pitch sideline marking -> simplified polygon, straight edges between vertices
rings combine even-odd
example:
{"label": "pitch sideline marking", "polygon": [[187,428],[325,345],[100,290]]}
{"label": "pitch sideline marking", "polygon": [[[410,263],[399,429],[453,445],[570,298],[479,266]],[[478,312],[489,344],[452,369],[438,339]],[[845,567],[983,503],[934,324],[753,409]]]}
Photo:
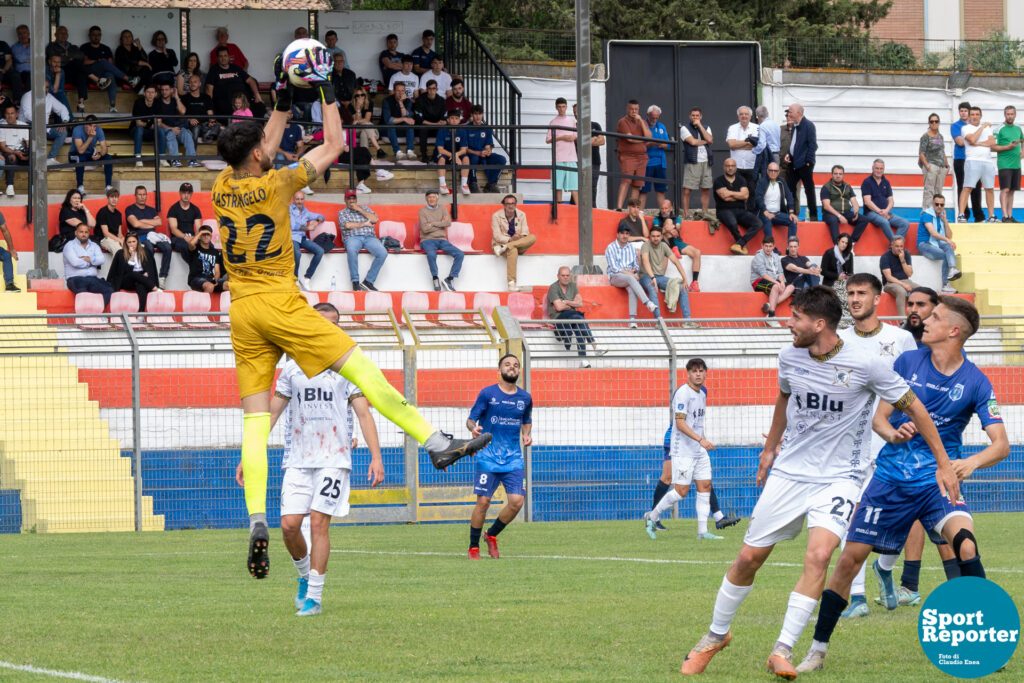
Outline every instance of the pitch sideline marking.
{"label": "pitch sideline marking", "polygon": [[4,661],[0,661],[0,668],[53,677],[92,682],[93,683],[122,683],[116,679],[112,679],[77,672],[61,671],[36,667],[29,665],[20,665]]}

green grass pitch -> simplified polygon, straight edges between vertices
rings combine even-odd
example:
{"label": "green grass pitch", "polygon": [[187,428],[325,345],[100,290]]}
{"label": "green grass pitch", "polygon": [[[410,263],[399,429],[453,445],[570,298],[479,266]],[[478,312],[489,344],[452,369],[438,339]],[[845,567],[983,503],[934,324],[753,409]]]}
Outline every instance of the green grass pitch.
{"label": "green grass pitch", "polygon": [[[724,531],[725,541],[696,541],[694,520],[666,520],[670,529],[651,542],[639,521],[515,524],[500,536],[502,560],[467,561],[468,525],[334,527],[322,616],[301,619],[294,616],[295,573],[277,530],[272,530],[272,570],[266,581],[251,580],[244,568],[246,531],[185,531],[136,534],[18,535],[0,537],[0,661],[4,663],[126,681],[473,680],[679,680],[679,663],[708,626],[716,590],[741,541],[745,524]],[[877,591],[869,574],[870,617],[840,624],[824,671],[800,676],[803,681],[923,681],[945,678],[925,660],[916,638],[917,606],[889,612],[872,604]],[[704,679],[711,681],[770,681],[763,665],[780,628],[788,597],[798,577],[805,537],[777,546],[733,624],[733,645],[714,658]],[[986,514],[977,516],[980,550],[990,576],[1024,606],[1024,567],[1019,540],[1024,537],[1024,518],[1019,514]],[[944,579],[936,552],[927,546],[921,577],[923,595]],[[0,666],[0,680],[40,681],[54,678]],[[1024,681],[1020,651],[995,681]],[[813,631],[813,618],[794,651],[798,660],[805,654]]]}

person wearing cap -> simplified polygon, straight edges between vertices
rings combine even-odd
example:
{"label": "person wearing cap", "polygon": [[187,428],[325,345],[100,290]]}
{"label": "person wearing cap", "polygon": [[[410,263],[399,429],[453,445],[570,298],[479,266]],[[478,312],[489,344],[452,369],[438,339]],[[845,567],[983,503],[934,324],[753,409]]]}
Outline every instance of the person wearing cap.
{"label": "person wearing cap", "polygon": [[[469,171],[468,167],[469,161],[467,150],[467,136],[465,130],[453,127],[459,125],[461,111],[454,109],[447,112],[447,125],[453,128],[443,128],[438,131],[436,137],[435,154],[433,160],[435,164],[450,166],[454,156],[456,166],[460,166],[461,186],[462,195],[470,195],[470,190],[468,185]],[[439,180],[439,195],[451,195],[446,182],[446,168],[439,168],[437,172]]]}
{"label": "person wearing cap", "polygon": [[197,239],[191,246],[187,259],[189,267],[188,284],[193,291],[211,293],[228,291],[229,287],[223,264],[222,252],[212,245],[213,229],[208,225],[200,225],[197,235]]}
{"label": "person wearing cap", "polygon": [[536,242],[536,236],[530,234],[525,212],[517,208],[517,198],[512,194],[508,194],[502,199],[503,208],[495,212],[492,216],[491,226],[492,230],[492,247],[496,256],[505,256],[507,263],[506,267],[508,283],[508,291],[520,291],[516,281],[518,257]]}
{"label": "person wearing cap", "polygon": [[308,232],[318,229],[325,221],[324,215],[310,211],[304,204],[305,196],[304,192],[300,190],[294,194],[289,210],[291,231],[295,261],[295,275],[298,279],[301,254],[303,248],[311,254],[311,259],[303,277],[298,280],[300,287],[306,291],[312,291],[311,278],[315,272],[324,254],[333,249],[336,232],[324,231],[317,235],[315,239],[310,239]]}
{"label": "person wearing cap", "polygon": [[620,223],[615,240],[606,247],[605,254],[609,282],[612,286],[626,289],[628,293],[628,299],[630,327],[636,328],[637,298],[641,301],[656,318],[661,316],[656,303],[652,302],[639,282],[639,264],[636,250],[630,243],[630,226]]}
{"label": "person wearing cap", "polygon": [[[357,202],[357,191],[348,188],[345,192],[345,208],[338,212],[337,220],[341,233],[346,253],[353,291],[377,291],[374,283],[387,257],[387,251],[374,231],[379,218],[368,206],[360,206]],[[364,279],[360,281],[358,267],[358,256],[361,249],[366,249],[374,259]]]}
{"label": "person wearing cap", "polygon": [[186,182],[179,185],[179,201],[174,203],[167,211],[167,223],[170,234],[172,250],[181,254],[183,259],[189,261],[189,254],[199,239],[198,234],[199,229],[202,224],[202,216],[198,207],[191,203],[193,191],[193,186]]}
{"label": "person wearing cap", "polygon": [[[419,210],[419,219],[421,246],[426,256],[435,291],[454,291],[454,280],[459,276],[465,253],[447,240],[447,230],[451,224],[451,219],[446,207],[439,205],[439,195],[437,190],[431,189],[425,192],[426,205]],[[441,281],[438,274],[437,259],[438,249],[454,258],[448,277]]]}

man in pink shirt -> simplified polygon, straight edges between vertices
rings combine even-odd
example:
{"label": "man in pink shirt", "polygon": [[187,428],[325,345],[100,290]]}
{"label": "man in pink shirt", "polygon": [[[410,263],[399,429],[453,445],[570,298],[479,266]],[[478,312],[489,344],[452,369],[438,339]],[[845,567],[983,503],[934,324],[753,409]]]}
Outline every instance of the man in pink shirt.
{"label": "man in pink shirt", "polygon": [[[554,171],[553,178],[557,201],[561,202],[563,190],[569,191],[574,204],[578,203],[578,179],[576,170],[577,164],[576,142],[577,134],[573,131],[549,129],[546,140],[549,145],[554,139],[555,151],[555,158],[557,167]],[[558,116],[551,120],[549,125],[576,128],[576,119],[566,115],[567,105],[565,98],[559,97],[555,102]]]}

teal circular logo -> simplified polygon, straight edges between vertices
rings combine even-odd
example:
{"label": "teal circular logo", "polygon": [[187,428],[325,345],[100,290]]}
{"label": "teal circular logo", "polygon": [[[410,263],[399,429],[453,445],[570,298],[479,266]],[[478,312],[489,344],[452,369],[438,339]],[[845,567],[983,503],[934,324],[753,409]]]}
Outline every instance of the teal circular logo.
{"label": "teal circular logo", "polygon": [[942,584],[929,595],[920,611],[918,629],[920,642],[925,655],[942,672],[958,678],[978,678],[995,672],[1007,663],[1016,649],[1020,635],[1020,616],[1012,599],[1000,586],[988,580],[975,577],[961,577]]}

